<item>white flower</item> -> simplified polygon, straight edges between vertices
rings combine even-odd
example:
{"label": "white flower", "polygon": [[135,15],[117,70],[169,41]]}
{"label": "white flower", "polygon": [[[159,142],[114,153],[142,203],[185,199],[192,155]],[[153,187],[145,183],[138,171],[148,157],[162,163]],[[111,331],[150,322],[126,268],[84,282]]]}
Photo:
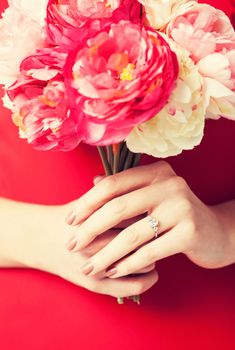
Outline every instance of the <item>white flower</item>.
{"label": "white flower", "polygon": [[29,55],[34,53],[36,49],[43,46],[42,30],[44,23],[47,1],[43,0],[37,0],[37,4],[31,0],[9,0],[9,8],[6,9],[0,22],[0,83],[8,87],[15,81],[19,73],[19,68],[21,61]]}
{"label": "white flower", "polygon": [[176,89],[173,92],[167,105],[162,109],[158,115],[147,122],[140,125],[133,130],[127,139],[127,145],[130,150],[137,153],[145,153],[155,157],[164,158],[180,154],[184,150],[192,149],[201,142],[204,132],[206,108],[208,104],[208,100],[204,91],[204,87],[203,78],[198,71],[198,68],[190,58],[189,53],[171,41],[170,45],[177,55],[180,67],[180,71]]}
{"label": "white flower", "polygon": [[158,30],[164,27],[172,20],[176,17],[184,13],[193,6],[194,6],[197,0],[193,1],[185,0],[138,0],[145,8],[146,14],[149,22],[152,27]]}
{"label": "white flower", "polygon": [[5,94],[2,99],[3,103],[3,105],[4,107],[9,109],[13,111],[14,109],[14,105],[12,101],[10,99],[7,94]]}
{"label": "white flower", "polygon": [[38,23],[39,23],[44,26],[44,22],[46,14],[46,9],[48,2],[48,0],[37,0],[36,5],[34,1],[30,0],[8,0],[9,6],[14,9],[23,14],[28,18],[30,18]]}
{"label": "white flower", "polygon": [[199,61],[197,65],[202,76],[204,76],[204,80],[209,102],[209,106],[207,110],[207,118],[214,119],[218,119],[221,117],[225,117],[232,120],[235,120],[235,64],[234,66],[235,58],[235,38],[233,35],[233,40],[231,43],[231,49],[227,50],[225,46],[222,51],[211,54],[205,57]]}
{"label": "white flower", "polygon": [[229,89],[217,80],[205,77],[204,79],[206,91],[209,103],[209,105],[207,109],[206,116],[209,119],[213,119],[217,120],[223,117],[230,119],[234,121],[235,119],[235,92]]}

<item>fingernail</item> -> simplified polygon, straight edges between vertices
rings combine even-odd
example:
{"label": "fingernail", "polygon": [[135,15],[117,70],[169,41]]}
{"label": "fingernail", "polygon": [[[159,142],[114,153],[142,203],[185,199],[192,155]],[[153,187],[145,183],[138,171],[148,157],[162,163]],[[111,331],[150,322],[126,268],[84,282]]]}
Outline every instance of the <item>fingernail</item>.
{"label": "fingernail", "polygon": [[76,247],[77,243],[77,239],[74,237],[73,237],[66,243],[66,247],[68,250],[72,250]]}
{"label": "fingernail", "polygon": [[83,266],[82,271],[85,275],[87,275],[91,273],[93,271],[94,267],[89,261],[87,264]]}
{"label": "fingernail", "polygon": [[106,276],[109,277],[114,276],[117,272],[117,268],[113,268],[111,269],[106,272]]}
{"label": "fingernail", "polygon": [[71,212],[67,215],[67,216],[65,220],[68,225],[72,225],[75,220],[76,216],[75,212],[73,211]]}

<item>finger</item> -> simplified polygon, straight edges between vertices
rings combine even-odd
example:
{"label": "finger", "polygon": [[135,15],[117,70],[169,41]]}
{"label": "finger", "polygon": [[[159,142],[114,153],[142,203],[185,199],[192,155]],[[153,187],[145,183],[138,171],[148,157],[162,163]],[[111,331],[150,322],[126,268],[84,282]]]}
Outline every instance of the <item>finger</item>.
{"label": "finger", "polygon": [[142,219],[147,215],[145,214],[141,214],[143,215],[139,215],[135,217],[125,220],[124,220],[116,225],[114,228],[121,230],[124,229],[138,221]]}
{"label": "finger", "polygon": [[186,240],[183,239],[184,235],[182,232],[182,228],[179,224],[170,231],[164,235],[140,248],[138,251],[124,259],[114,267],[112,269],[112,276],[110,275],[110,271],[108,271],[110,278],[117,278],[131,274],[138,269],[141,269],[150,264],[162,259],[185,251],[186,247]]}
{"label": "finger", "polygon": [[156,263],[152,264],[144,268],[134,272],[134,274],[141,274],[148,273],[155,269],[156,265],[154,264]]}
{"label": "finger", "polygon": [[105,178],[105,175],[99,175],[95,177],[94,177],[93,181],[94,185],[96,185],[102,180]]}
{"label": "finger", "polygon": [[146,186],[155,181],[161,180],[167,176],[174,175],[175,173],[169,164],[163,160],[155,163],[126,170],[120,173],[110,176],[109,176],[102,180],[88,192],[77,200],[73,202],[74,210],[66,217],[66,222],[71,225],[76,225],[80,223],[93,213],[93,212],[112,199],[120,195]]}
{"label": "finger", "polygon": [[[92,276],[106,269],[114,263],[124,257],[142,244],[151,240],[155,235],[153,230],[149,223],[148,218],[145,218],[131,226],[125,229],[121,232],[107,245],[88,260],[85,266],[83,266],[82,270],[84,274]],[[145,268],[148,264],[146,262]],[[140,269],[137,268],[136,271]]]}
{"label": "finger", "polygon": [[95,212],[85,221],[78,227],[76,235],[74,237],[74,245],[71,251],[75,252],[83,248],[96,238],[97,236],[114,227],[124,220],[132,218],[145,213],[162,202],[167,195],[167,186],[164,181],[151,185],[114,199],[109,202]]}
{"label": "finger", "polygon": [[[155,262],[154,264],[150,264],[150,265],[145,267],[145,268],[138,270],[133,273],[128,276],[131,277],[132,277],[136,275],[145,274],[150,272],[154,270],[155,270],[156,266]],[[94,276],[91,278],[99,279],[103,279],[109,277],[105,271],[101,271],[103,272],[98,273]]]}
{"label": "finger", "polygon": [[[144,268],[134,272],[134,273],[130,275],[133,276],[137,274],[137,275],[141,274],[145,274],[150,272],[154,270],[156,267],[155,263],[153,264],[152,264]],[[100,278],[110,277],[108,275],[103,272],[103,273],[98,274],[97,276]]]}
{"label": "finger", "polygon": [[103,235],[99,236],[92,242],[87,246],[84,249],[80,250],[80,253],[85,255],[88,259],[89,258],[97,253],[101,250],[113,240],[120,232],[120,230],[114,229],[113,229],[104,233]]}
{"label": "finger", "polygon": [[137,276],[130,276],[124,277],[117,279],[112,279],[106,278],[100,281],[102,283],[95,283],[94,288],[89,288],[99,293],[109,295],[115,297],[127,297],[135,295],[140,295],[151,288],[158,280],[158,273],[154,270],[149,273]]}

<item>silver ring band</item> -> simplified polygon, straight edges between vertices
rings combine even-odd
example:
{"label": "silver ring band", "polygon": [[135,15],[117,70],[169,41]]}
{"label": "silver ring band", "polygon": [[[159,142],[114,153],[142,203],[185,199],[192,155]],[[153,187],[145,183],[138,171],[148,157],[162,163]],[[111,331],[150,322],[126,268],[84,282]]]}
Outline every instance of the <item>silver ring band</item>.
{"label": "silver ring band", "polygon": [[159,221],[151,215],[148,215],[147,218],[150,226],[154,232],[154,236],[157,238],[158,237],[159,229]]}

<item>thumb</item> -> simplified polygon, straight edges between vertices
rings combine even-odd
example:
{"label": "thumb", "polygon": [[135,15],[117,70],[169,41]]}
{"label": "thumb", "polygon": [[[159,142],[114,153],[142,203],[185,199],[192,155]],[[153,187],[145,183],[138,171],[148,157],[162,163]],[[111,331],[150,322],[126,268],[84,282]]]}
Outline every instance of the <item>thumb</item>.
{"label": "thumb", "polygon": [[105,178],[105,175],[97,175],[99,176],[95,176],[93,180],[94,185],[98,184],[101,180]]}

